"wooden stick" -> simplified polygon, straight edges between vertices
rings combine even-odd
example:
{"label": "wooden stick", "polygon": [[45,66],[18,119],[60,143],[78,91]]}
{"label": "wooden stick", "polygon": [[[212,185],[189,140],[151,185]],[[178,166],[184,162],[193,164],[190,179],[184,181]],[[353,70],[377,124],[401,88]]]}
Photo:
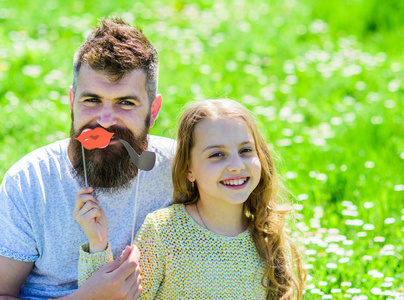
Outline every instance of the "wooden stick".
{"label": "wooden stick", "polygon": [[85,154],[83,144],[82,147],[82,152],[83,164],[84,170],[85,182],[85,186],[88,187],[87,174],[86,167]]}
{"label": "wooden stick", "polygon": [[[83,144],[82,147],[82,152],[83,162],[84,172],[85,182],[85,186],[88,187],[87,173],[86,168],[85,154]],[[101,236],[101,234],[98,227],[97,226],[97,230],[98,236],[100,241],[104,241],[103,240]]]}
{"label": "wooden stick", "polygon": [[138,191],[140,180],[139,182],[140,174],[140,170],[138,167],[137,182],[135,194],[134,210],[133,221],[132,230],[131,241],[131,245],[133,245],[134,239],[134,234],[136,219],[137,209],[137,205]]}

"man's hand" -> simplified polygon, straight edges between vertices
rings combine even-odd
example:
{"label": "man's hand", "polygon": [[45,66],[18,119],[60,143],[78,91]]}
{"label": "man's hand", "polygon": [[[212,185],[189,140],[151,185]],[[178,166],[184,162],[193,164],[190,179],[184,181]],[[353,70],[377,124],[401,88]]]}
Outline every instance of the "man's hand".
{"label": "man's hand", "polygon": [[107,246],[107,221],[106,216],[103,210],[99,205],[99,201],[92,195],[93,189],[92,187],[86,187],[79,190],[76,194],[76,203],[75,208],[73,212],[73,217],[79,224],[86,235],[89,241],[89,249],[91,253],[104,251]]}
{"label": "man's hand", "polygon": [[114,261],[106,265],[92,275],[76,292],[76,299],[95,299],[99,300],[106,299],[122,299],[129,300],[136,299],[140,296],[142,289],[139,262],[140,252],[136,246],[132,245],[126,247],[121,256]]}

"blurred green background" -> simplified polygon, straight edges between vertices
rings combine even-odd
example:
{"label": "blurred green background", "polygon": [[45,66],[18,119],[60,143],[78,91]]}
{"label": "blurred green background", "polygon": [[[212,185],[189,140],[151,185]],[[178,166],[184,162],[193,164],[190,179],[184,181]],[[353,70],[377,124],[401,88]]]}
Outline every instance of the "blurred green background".
{"label": "blurred green background", "polygon": [[404,1],[348,0],[332,1],[310,0],[260,1],[256,0],[144,1],[12,1],[0,0],[0,181],[11,166],[24,155],[39,147],[68,136],[70,125],[68,89],[72,81],[72,56],[98,18],[113,15],[120,16],[131,24],[140,26],[160,52],[159,92],[163,95],[163,108],[151,133],[174,138],[178,113],[185,102],[193,99],[227,97],[240,101],[254,112],[269,143],[279,155],[278,170],[294,196],[292,202],[298,216],[296,236],[303,235],[309,279],[305,299],[404,299],[404,127],[403,93],[404,45]]}

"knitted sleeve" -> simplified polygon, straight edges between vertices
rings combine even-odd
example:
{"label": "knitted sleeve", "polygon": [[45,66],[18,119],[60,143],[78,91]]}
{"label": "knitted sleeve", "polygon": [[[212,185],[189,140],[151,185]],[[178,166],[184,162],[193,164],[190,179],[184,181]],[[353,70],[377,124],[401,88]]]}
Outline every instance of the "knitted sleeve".
{"label": "knitted sleeve", "polygon": [[89,244],[87,243],[80,246],[80,253],[78,269],[78,286],[80,286],[88,279],[92,276],[92,274],[101,268],[108,263],[113,261],[113,256],[109,242],[106,249],[102,252],[93,253],[89,253]]}
{"label": "knitted sleeve", "polygon": [[164,279],[165,261],[163,251],[164,247],[158,234],[158,224],[151,214],[149,214],[136,236],[135,242],[141,253],[139,264],[141,269],[142,283],[143,290],[141,295],[141,299],[154,299],[156,294],[158,291],[161,283]]}

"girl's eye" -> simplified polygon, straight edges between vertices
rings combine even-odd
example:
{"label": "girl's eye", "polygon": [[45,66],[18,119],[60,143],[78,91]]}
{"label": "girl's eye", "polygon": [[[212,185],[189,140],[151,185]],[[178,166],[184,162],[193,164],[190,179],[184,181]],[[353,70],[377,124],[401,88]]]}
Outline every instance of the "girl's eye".
{"label": "girl's eye", "polygon": [[217,152],[212,154],[208,157],[211,158],[219,158],[224,156],[224,154],[220,152]]}
{"label": "girl's eye", "polygon": [[253,151],[253,149],[251,148],[245,148],[241,149],[240,153],[243,154],[245,154]]}

